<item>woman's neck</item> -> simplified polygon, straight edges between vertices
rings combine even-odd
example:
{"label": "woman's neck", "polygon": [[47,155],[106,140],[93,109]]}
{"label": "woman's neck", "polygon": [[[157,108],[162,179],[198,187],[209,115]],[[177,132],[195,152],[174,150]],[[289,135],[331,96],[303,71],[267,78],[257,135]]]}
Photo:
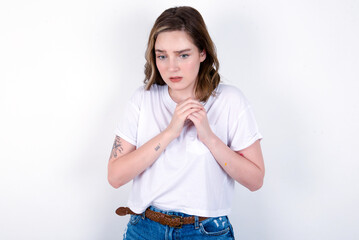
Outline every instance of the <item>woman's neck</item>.
{"label": "woman's neck", "polygon": [[191,92],[185,91],[181,91],[179,90],[175,91],[169,88],[168,91],[170,96],[174,102],[179,103],[184,101],[189,98],[196,99],[195,95],[195,91],[194,90]]}

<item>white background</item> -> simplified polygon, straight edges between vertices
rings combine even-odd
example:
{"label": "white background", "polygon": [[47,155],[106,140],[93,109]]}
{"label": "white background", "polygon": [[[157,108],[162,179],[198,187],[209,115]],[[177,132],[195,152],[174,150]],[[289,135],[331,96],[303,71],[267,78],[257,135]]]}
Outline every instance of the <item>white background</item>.
{"label": "white background", "polygon": [[126,205],[130,184],[116,190],[107,183],[107,163],[114,138],[114,130],[126,101],[143,81],[144,53],[149,32],[157,16],[167,8],[177,5],[191,5],[201,12],[216,45],[221,66],[220,71],[224,81],[239,87],[252,103],[263,137],[262,144],[266,166],[265,185],[254,194],[237,183],[233,212],[230,216],[237,238],[245,240],[265,240],[340,239],[353,240],[359,238],[358,140],[359,104],[359,2],[354,0],[266,0],[216,1],[201,0],[191,1],[122,1],[108,0],[96,1],[80,0],[48,1],[2,1],[0,6],[0,239],[79,239],[83,240],[108,239],[121,239],[128,217],[118,217],[113,213],[117,206]]}

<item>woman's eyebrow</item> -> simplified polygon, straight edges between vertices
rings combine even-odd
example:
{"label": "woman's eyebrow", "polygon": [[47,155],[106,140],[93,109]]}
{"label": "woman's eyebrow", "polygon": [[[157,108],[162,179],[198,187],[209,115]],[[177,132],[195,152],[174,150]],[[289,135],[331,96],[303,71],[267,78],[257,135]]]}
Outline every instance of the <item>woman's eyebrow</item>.
{"label": "woman's eyebrow", "polygon": [[[192,49],[188,48],[186,49],[175,51],[174,50],[175,53],[180,54],[184,52],[190,51]],[[167,52],[165,50],[157,49],[155,49],[155,52],[163,53]]]}
{"label": "woman's eyebrow", "polygon": [[184,52],[186,52],[192,50],[188,48],[189,49],[187,49],[176,51],[173,52],[180,54]]}

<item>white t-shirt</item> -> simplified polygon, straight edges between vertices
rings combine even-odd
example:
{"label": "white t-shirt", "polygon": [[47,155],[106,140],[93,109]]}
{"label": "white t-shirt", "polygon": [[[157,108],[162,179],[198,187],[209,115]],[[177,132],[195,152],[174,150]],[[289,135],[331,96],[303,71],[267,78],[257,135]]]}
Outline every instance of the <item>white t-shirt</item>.
{"label": "white t-shirt", "polygon": [[[222,169],[206,146],[198,139],[195,127],[191,121],[187,120],[180,136],[172,141],[156,161],[143,172],[133,179],[132,190],[127,204],[135,213],[142,213],[148,206],[152,205],[160,209],[176,211],[198,216],[213,217],[228,215],[230,212],[234,189],[234,180]],[[210,97],[204,105],[210,126],[213,132],[234,151],[241,150],[248,147],[261,137],[249,103],[241,91],[234,86],[219,84],[216,90],[216,95]],[[139,88],[131,98],[124,112],[115,134],[138,148],[164,130],[170,123],[176,104],[169,95],[167,85],[161,86],[154,84],[148,92],[143,87]]]}

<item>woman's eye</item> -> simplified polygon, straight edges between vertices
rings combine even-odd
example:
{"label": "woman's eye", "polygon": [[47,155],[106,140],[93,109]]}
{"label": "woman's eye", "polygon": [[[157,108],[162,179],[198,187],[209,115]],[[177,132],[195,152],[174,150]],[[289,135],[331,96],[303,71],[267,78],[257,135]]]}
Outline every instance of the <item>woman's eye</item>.
{"label": "woman's eye", "polygon": [[183,54],[179,56],[182,58],[186,58],[190,56],[187,54]]}
{"label": "woman's eye", "polygon": [[160,60],[164,60],[165,58],[165,56],[161,55],[160,55],[156,57]]}

